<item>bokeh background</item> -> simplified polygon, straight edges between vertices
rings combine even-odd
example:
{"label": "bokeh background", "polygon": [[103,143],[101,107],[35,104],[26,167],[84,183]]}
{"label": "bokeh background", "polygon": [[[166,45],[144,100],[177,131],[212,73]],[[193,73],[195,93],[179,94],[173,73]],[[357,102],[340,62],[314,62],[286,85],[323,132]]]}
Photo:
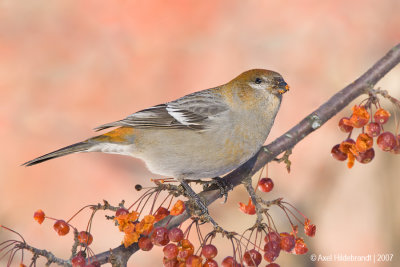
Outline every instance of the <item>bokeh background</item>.
{"label": "bokeh background", "polygon": [[[148,172],[140,161],[115,155],[88,154],[74,155],[28,168],[20,167],[21,163],[43,154],[94,135],[91,129],[101,124],[117,120],[146,107],[168,101],[192,92],[225,83],[243,71],[252,68],[266,68],[280,72],[291,86],[291,91],[286,95],[268,141],[274,140],[334,94],[364,72],[400,40],[400,0],[372,0],[240,1],[236,0],[206,1],[185,0],[167,1],[158,0],[108,1],[25,1],[1,0],[0,5],[0,204],[0,223],[20,232],[31,245],[52,250],[58,256],[68,258],[73,236],[57,237],[49,220],[40,225],[32,220],[32,213],[41,207],[49,216],[67,219],[82,206],[107,200],[116,205],[122,198],[131,204],[139,194],[133,189],[136,182],[147,186],[155,176]],[[292,172],[288,175],[283,165],[270,164],[269,175],[275,182],[275,189],[264,197],[271,199],[282,196],[311,218],[317,225],[317,237],[305,239],[311,251],[305,256],[282,254],[277,261],[281,266],[400,266],[400,178],[400,157],[376,150],[376,158],[368,165],[357,164],[352,170],[347,169],[345,163],[330,158],[330,148],[347,137],[336,128],[339,118],[351,114],[350,107],[296,146],[292,156]],[[231,193],[227,204],[214,203],[210,209],[216,220],[229,229],[239,231],[252,224],[255,218],[243,215],[238,209],[238,202],[248,200],[242,187]],[[100,252],[119,245],[123,236],[100,214],[95,217],[93,251]],[[338,253],[350,255],[395,254],[391,262],[311,262],[311,253],[327,256]],[[161,266],[162,257],[160,248],[149,253],[138,253],[130,259],[129,266]],[[396,67],[378,85],[400,98],[400,68]],[[289,226],[282,213],[275,212],[276,223],[282,231],[289,231]],[[84,213],[73,222],[83,230],[89,215]],[[16,236],[0,229],[0,242]],[[231,252],[226,244],[220,246],[220,259]],[[382,104],[393,112],[393,106],[384,100]],[[387,128],[396,131],[393,118]]]}

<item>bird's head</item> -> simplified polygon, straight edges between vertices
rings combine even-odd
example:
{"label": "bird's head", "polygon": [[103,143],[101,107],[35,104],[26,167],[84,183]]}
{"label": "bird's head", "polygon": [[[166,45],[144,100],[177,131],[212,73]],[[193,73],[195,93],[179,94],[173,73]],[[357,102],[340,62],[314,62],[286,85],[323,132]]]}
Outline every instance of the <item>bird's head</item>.
{"label": "bird's head", "polygon": [[256,90],[266,90],[275,95],[280,97],[284,93],[289,90],[289,87],[280,74],[276,72],[268,70],[262,69],[253,69],[242,73],[230,82],[231,83],[239,84],[243,85],[248,86]]}

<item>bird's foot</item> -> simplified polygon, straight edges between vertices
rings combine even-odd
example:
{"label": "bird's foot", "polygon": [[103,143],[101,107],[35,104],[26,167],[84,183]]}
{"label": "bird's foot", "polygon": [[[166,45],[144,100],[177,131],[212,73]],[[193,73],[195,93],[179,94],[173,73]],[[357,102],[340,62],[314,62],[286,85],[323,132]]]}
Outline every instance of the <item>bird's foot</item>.
{"label": "bird's foot", "polygon": [[214,228],[218,228],[219,226],[209,214],[207,206],[207,203],[200,198],[198,194],[196,194],[190,186],[183,180],[182,179],[181,183],[185,190],[190,202],[192,202],[196,208],[201,211],[201,215],[199,216],[202,220],[207,221],[208,221],[213,224]]}
{"label": "bird's foot", "polygon": [[220,177],[216,177],[209,181],[204,181],[203,186],[203,190],[210,190],[211,188],[211,186],[215,185],[220,191],[220,197],[224,196],[224,201],[221,203],[226,203],[228,195],[228,192],[232,190],[234,186],[225,179]]}

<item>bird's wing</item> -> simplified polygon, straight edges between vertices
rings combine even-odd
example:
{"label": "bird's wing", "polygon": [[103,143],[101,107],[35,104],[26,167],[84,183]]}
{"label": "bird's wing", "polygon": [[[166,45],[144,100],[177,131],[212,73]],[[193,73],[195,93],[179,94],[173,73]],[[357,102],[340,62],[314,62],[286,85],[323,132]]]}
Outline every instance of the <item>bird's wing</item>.
{"label": "bird's wing", "polygon": [[210,93],[210,89],[187,95],[174,101],[158,105],[142,110],[130,115],[124,119],[115,122],[104,124],[94,129],[98,131],[111,127],[129,126],[137,128],[179,129],[188,129],[200,131],[206,129],[210,119],[219,115],[227,111],[228,107],[220,97]]}

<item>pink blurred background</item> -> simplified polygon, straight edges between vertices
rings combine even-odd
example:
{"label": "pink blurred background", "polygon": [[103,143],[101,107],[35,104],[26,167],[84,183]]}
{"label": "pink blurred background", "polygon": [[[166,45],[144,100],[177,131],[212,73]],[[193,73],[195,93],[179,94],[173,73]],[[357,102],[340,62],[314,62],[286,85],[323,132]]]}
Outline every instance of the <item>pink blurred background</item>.
{"label": "pink blurred background", "polygon": [[[268,141],[272,141],[365,71],[400,40],[400,0],[256,1],[197,1],[191,0],[159,1],[9,1],[0,2],[0,136],[2,151],[0,155],[0,223],[20,232],[31,245],[52,250],[58,256],[68,258],[72,236],[58,237],[47,220],[40,226],[32,218],[33,211],[40,208],[50,216],[67,219],[82,206],[107,200],[116,204],[123,198],[129,203],[136,199],[135,184],[150,185],[149,179],[154,178],[139,161],[121,156],[96,154],[73,155],[28,168],[20,167],[21,163],[43,154],[95,135],[91,129],[101,124],[117,120],[146,107],[168,101],[192,92],[225,83],[243,71],[252,68],[266,68],[280,72],[292,88],[285,98]],[[305,239],[311,251],[305,256],[281,255],[277,261],[282,266],[400,266],[400,206],[399,187],[400,157],[376,150],[376,158],[369,164],[347,169],[345,163],[335,161],[330,156],[331,147],[346,137],[336,126],[340,117],[352,113],[349,108],[296,146],[292,156],[292,172],[287,174],[283,165],[271,164],[268,172],[275,182],[275,190],[265,198],[284,197],[317,223],[317,237]],[[248,200],[242,187],[231,193],[227,204],[214,203],[209,210],[221,224],[230,230],[240,231],[254,222],[255,218],[238,212],[238,202]],[[100,252],[119,245],[123,237],[100,212],[95,218],[93,251]],[[392,262],[311,262],[311,253],[318,255],[342,254],[353,255],[394,254]],[[134,254],[128,266],[159,266],[163,260],[159,249],[152,252]],[[400,67],[396,67],[378,85],[400,99]],[[290,230],[281,212],[275,212],[276,221],[282,230]],[[89,215],[83,213],[74,223],[83,229]],[[16,236],[0,229],[0,242]],[[220,259],[230,252],[221,248]],[[388,102],[383,101],[384,107],[393,108]],[[392,120],[390,130],[396,128]]]}

